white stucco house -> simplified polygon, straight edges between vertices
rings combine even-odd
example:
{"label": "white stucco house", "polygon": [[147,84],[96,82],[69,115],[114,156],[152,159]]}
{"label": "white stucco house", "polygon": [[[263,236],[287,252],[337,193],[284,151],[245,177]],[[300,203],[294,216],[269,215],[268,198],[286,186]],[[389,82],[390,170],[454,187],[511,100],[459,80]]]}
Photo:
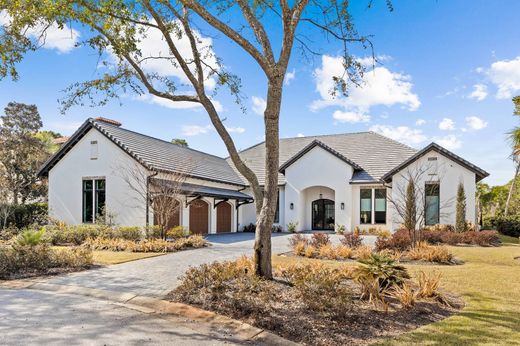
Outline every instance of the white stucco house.
{"label": "white stucco house", "polygon": [[[178,207],[172,212],[170,226],[183,225],[195,233],[240,232],[244,226],[255,222],[255,209],[247,181],[239,174],[230,160],[177,145],[125,129],[117,121],[101,118],[87,120],[42,167],[39,174],[48,178],[49,188],[48,202],[50,216],[70,224],[92,223],[101,210],[111,211],[116,223],[122,225],[143,226],[154,223],[154,210],[135,186],[141,187],[141,191],[154,191],[154,187],[167,183],[169,174],[190,166],[189,173],[182,184],[182,196],[177,198]],[[476,183],[487,176],[487,172],[435,143],[418,150],[373,132],[341,134],[280,139],[279,199],[276,222],[285,229],[288,223],[297,223],[297,230],[332,230],[339,225],[344,225],[346,229],[378,227],[394,231],[401,222],[396,208],[412,175],[418,191],[423,191],[418,202],[424,212],[423,222],[427,224],[455,224],[455,198],[458,184],[462,182],[467,196],[467,220],[476,224]],[[241,156],[263,183],[265,149],[263,142],[240,152]],[[128,176],[123,175],[124,167],[134,167],[134,186],[130,189]]]}

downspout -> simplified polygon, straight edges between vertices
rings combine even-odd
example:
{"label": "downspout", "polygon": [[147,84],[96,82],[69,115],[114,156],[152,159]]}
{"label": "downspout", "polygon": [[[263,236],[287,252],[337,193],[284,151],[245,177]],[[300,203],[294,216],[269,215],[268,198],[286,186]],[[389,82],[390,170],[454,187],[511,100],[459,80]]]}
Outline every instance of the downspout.
{"label": "downspout", "polygon": [[146,222],[146,228],[150,227],[149,226],[149,212],[150,196],[149,187],[151,179],[152,178],[158,175],[158,172],[156,171],[152,174],[147,176],[146,187]]}

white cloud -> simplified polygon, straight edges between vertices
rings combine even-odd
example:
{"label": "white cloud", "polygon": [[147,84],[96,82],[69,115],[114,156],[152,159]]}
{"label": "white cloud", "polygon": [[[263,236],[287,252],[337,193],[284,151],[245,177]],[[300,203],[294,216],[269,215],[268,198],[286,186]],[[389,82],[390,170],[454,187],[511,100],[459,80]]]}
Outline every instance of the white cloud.
{"label": "white cloud", "polygon": [[448,130],[450,131],[455,130],[455,124],[453,120],[449,118],[443,118],[438,127],[442,130]]}
{"label": "white cloud", "polygon": [[417,145],[425,141],[427,138],[420,129],[413,129],[406,126],[377,125],[373,125],[368,130],[378,133],[395,140],[412,146]]}
{"label": "white cloud", "polygon": [[266,102],[262,97],[252,96],[252,110],[256,113],[260,115],[263,115],[266,107]]}
{"label": "white cloud", "polygon": [[504,60],[493,63],[487,73],[492,83],[496,85],[498,89],[497,91],[496,98],[503,99],[511,98],[515,92],[520,91],[520,56],[519,56],[512,60]]}
{"label": "white cloud", "polygon": [[205,126],[193,125],[184,125],[186,126],[182,126],[182,134],[185,136],[194,136],[207,133],[213,128],[209,125]]}
{"label": "white cloud", "polygon": [[[47,49],[54,49],[61,53],[67,53],[75,48],[80,36],[79,32],[65,24],[64,24],[62,29],[56,23],[52,23],[49,27],[46,23],[41,22],[26,30],[27,37],[38,41],[38,44]],[[4,26],[10,24],[11,18],[7,12],[6,10],[0,11],[0,25]]]}
{"label": "white cloud", "polygon": [[[181,102],[176,102],[149,94],[143,94],[135,97],[136,100],[158,105],[164,107],[174,109],[202,109],[202,105],[199,103],[183,101]],[[212,100],[213,103],[217,112],[222,112],[224,109],[221,103],[216,100]]]}
{"label": "white cloud", "polygon": [[234,133],[241,134],[245,132],[245,128],[239,127],[226,127],[227,131],[230,133]]}
{"label": "white cloud", "polygon": [[478,117],[474,116],[470,116],[465,118],[467,124],[470,129],[475,130],[480,130],[486,127],[487,127],[488,123],[482,119]]}
{"label": "white cloud", "polygon": [[487,90],[487,86],[483,84],[476,84],[472,87],[474,87],[474,89],[468,97],[474,99],[478,100],[476,101],[481,101],[485,99],[486,98],[488,94]]}
{"label": "white cloud", "polygon": [[436,137],[432,140],[440,145],[450,150],[456,149],[461,147],[462,143],[460,139],[457,136],[453,135],[446,135],[448,136],[440,137]]}
{"label": "white cloud", "polygon": [[[311,110],[315,111],[327,107],[333,106],[342,107],[345,112],[354,112],[360,114],[365,114],[369,113],[371,107],[381,105],[388,106],[399,105],[411,111],[418,109],[420,102],[418,96],[412,92],[412,85],[410,76],[393,72],[385,67],[377,67],[365,73],[360,87],[354,87],[351,89],[348,97],[341,95],[332,96],[330,92],[334,90],[334,85],[333,77],[345,75],[342,63],[342,58],[324,55],[322,58],[322,66],[314,70],[316,89],[322,98],[311,103]],[[363,62],[366,59],[359,59]]]}
{"label": "white cloud", "polygon": [[[141,65],[144,71],[148,73],[156,73],[164,77],[174,77],[182,84],[191,85],[189,80],[171,53],[162,33],[157,28],[144,28],[138,25],[138,28],[143,29],[143,33],[137,36],[137,47],[140,54],[134,54],[134,60],[142,60]],[[207,89],[212,90],[216,84],[215,78],[209,75],[212,69],[219,71],[220,68],[217,62],[217,58],[212,48],[213,41],[212,38],[202,36],[197,30],[193,30],[199,50],[204,58],[205,66],[202,68],[205,76],[205,85]],[[176,35],[171,35],[181,55],[187,60],[192,60],[193,56],[190,43],[186,35],[181,31],[182,35],[179,39]],[[110,60],[115,63],[118,58],[112,53],[110,53]],[[195,67],[193,63],[189,66],[194,73]]]}
{"label": "white cloud", "polygon": [[368,122],[370,121],[370,117],[369,115],[357,112],[344,111],[336,110],[333,114],[333,119],[343,123],[351,123]]}
{"label": "white cloud", "polygon": [[296,72],[294,68],[291,72],[287,72],[285,76],[284,83],[285,85],[289,85],[293,79],[295,79]]}
{"label": "white cloud", "polygon": [[415,124],[417,125],[415,126],[421,126],[425,124],[426,124],[426,120],[419,118],[420,119],[417,119]]}
{"label": "white cloud", "polygon": [[306,136],[302,133],[298,133],[297,136],[298,137],[304,137]]}

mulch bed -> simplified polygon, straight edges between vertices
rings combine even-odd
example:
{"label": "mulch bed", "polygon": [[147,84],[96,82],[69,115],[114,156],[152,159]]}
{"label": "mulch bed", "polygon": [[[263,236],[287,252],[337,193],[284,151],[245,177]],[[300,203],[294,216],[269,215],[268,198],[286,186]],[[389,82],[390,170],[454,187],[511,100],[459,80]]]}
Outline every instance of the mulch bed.
{"label": "mulch bed", "polygon": [[269,330],[287,339],[307,345],[345,345],[349,344],[366,345],[381,339],[398,335],[415,329],[421,326],[441,320],[454,314],[463,307],[464,303],[459,297],[451,296],[445,293],[444,297],[450,302],[450,306],[434,301],[418,301],[411,309],[402,309],[396,301],[387,300],[388,308],[386,312],[380,308],[376,308],[370,303],[359,299],[359,292],[354,291],[354,296],[351,308],[341,317],[334,317],[308,309],[299,299],[293,288],[283,281],[274,280],[275,292],[272,296],[272,305],[262,309],[242,309],[244,303],[233,299],[230,292],[223,292],[211,300],[195,291],[189,298],[183,297],[173,291],[165,298],[174,301],[189,304],[243,321],[257,327]]}
{"label": "mulch bed", "polygon": [[43,271],[34,270],[17,272],[5,277],[0,277],[0,281],[5,280],[14,280],[31,278],[40,277],[61,275],[71,273],[78,272],[91,269],[100,268],[103,266],[97,265],[92,265],[87,267],[71,268],[51,268],[47,270]]}

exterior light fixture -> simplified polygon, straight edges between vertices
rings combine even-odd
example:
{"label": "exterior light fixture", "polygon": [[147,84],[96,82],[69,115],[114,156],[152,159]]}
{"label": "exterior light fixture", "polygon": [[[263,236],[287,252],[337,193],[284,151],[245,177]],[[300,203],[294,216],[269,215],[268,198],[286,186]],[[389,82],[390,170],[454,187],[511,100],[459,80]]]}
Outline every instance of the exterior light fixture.
{"label": "exterior light fixture", "polygon": [[323,196],[321,192],[319,195],[319,199],[323,199]]}
{"label": "exterior light fixture", "polygon": [[344,211],[345,205],[345,203],[343,202],[341,202],[340,206],[342,211],[343,209]]}
{"label": "exterior light fixture", "polygon": [[292,203],[290,203],[290,210],[293,210],[294,208],[294,204]]}

